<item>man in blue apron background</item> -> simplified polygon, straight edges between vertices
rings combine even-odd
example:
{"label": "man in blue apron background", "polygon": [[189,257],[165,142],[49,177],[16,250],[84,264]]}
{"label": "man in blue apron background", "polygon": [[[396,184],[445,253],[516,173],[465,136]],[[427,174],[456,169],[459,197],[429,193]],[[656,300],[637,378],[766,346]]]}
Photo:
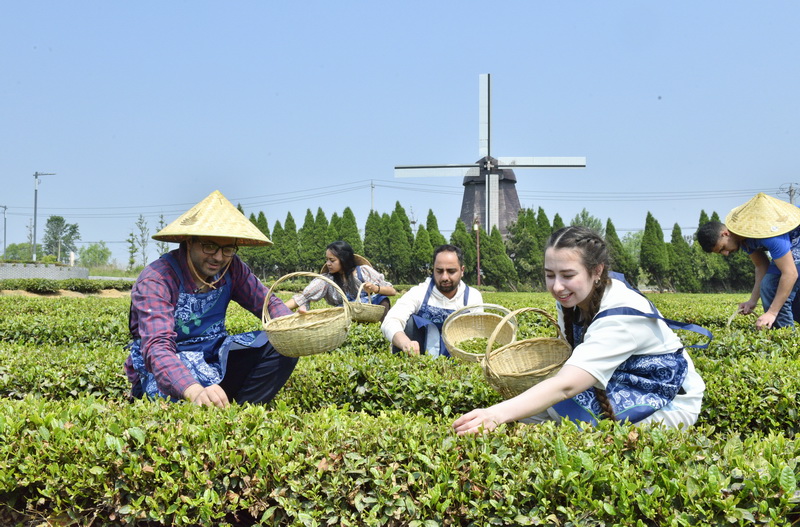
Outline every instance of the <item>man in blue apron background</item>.
{"label": "man in blue apron background", "polygon": [[800,208],[788,202],[760,193],[746,203],[733,209],[727,216],[724,223],[710,221],[700,226],[696,234],[697,240],[705,252],[721,254],[727,256],[741,249],[748,254],[755,267],[755,281],[749,300],[739,304],[739,313],[746,314],[753,313],[760,298],[764,312],[756,320],[757,329],[788,327],[794,327],[795,322],[800,322],[800,279]]}
{"label": "man in blue apron background", "polygon": [[461,279],[464,272],[462,249],[452,245],[441,245],[434,250],[433,259],[433,275],[424,282],[412,288],[399,299],[386,315],[381,327],[384,336],[391,342],[393,352],[397,353],[402,351],[410,355],[418,355],[422,352],[434,356],[451,356],[441,340],[441,329],[446,317],[457,309],[467,305],[475,305],[483,303],[482,295],[477,289],[467,286]]}
{"label": "man in blue apron background", "polygon": [[[185,400],[200,405],[224,407],[233,402],[268,403],[287,381],[298,360],[280,355],[269,342],[263,330],[229,336],[225,326],[225,316],[231,299],[260,319],[268,290],[236,254],[240,246],[271,245],[271,241],[219,192],[215,191],[187,212],[153,236],[155,240],[180,243],[179,248],[163,255],[144,269],[132,289],[129,325],[132,341],[128,346],[130,354],[125,363],[126,375],[132,384],[131,397],[159,397],[174,401]],[[271,318],[286,315],[292,312],[273,294],[267,301]]]}

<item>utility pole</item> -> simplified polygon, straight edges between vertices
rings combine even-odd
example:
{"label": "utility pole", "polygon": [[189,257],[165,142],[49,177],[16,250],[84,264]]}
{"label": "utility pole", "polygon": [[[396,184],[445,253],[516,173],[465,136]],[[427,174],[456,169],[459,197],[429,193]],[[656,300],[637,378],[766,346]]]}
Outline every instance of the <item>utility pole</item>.
{"label": "utility pole", "polygon": [[35,263],[37,260],[36,250],[37,214],[38,188],[39,178],[40,176],[49,175],[56,175],[53,173],[43,173],[35,172],[33,176],[35,180],[34,205],[34,210],[33,237],[32,258]]}
{"label": "utility pole", "polygon": [[794,205],[794,197],[797,191],[798,183],[788,183],[790,184],[785,184],[780,188],[780,192],[788,194],[789,198],[789,203]]}
{"label": "utility pole", "polygon": [[6,255],[6,220],[7,206],[0,206],[0,208],[3,208],[3,218],[4,222],[3,237],[3,258],[5,261]]}
{"label": "utility pole", "polygon": [[473,229],[476,235],[477,263],[477,285],[480,286],[481,284],[481,278],[480,255],[480,219],[476,216],[473,222]]}

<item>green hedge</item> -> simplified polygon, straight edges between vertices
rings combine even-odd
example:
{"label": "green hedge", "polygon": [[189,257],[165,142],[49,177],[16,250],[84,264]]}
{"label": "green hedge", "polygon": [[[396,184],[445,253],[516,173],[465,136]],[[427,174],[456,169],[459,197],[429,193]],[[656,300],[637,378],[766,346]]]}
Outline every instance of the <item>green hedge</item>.
{"label": "green hedge", "polygon": [[140,401],[129,405],[88,397],[75,401],[50,401],[32,398],[6,403],[0,410],[0,494],[8,519],[36,516],[59,518],[61,523],[191,525],[241,524],[246,518],[267,525],[713,525],[785,524],[798,519],[797,464],[800,445],[775,433],[753,434],[742,439],[699,426],[690,432],[657,428],[604,425],[584,431],[573,425],[505,426],[487,436],[454,437],[449,421],[390,409],[377,416],[332,407],[299,414],[281,404],[272,410],[251,405],[223,410]]}
{"label": "green hedge", "polygon": [[[0,297],[0,494],[0,524],[113,525],[428,525],[779,525],[800,521],[796,435],[800,388],[800,333],[784,330],[755,332],[752,317],[739,317],[726,325],[738,297],[731,295],[658,295],[653,299],[666,316],[701,321],[716,335],[708,349],[690,351],[707,387],[699,423],[687,431],[603,423],[600,427],[506,425],[486,436],[460,438],[452,434],[451,423],[460,413],[501,400],[484,380],[478,364],[391,355],[377,324],[353,325],[343,347],[330,353],[304,358],[270,407],[236,406],[222,410],[151,401],[127,402],[128,382],[123,373],[129,299]],[[531,305],[555,311],[548,294],[486,293],[486,301],[514,308]],[[258,329],[261,321],[233,305],[226,321],[231,333]],[[522,316],[520,334],[537,335],[553,331],[545,321]]]}
{"label": "green hedge", "polygon": [[133,282],[129,280],[105,280],[74,278],[70,279],[56,280],[37,278],[30,278],[26,279],[6,279],[0,280],[0,290],[22,290],[37,294],[54,294],[61,290],[66,290],[88,294],[97,293],[102,290],[107,289],[113,289],[121,291],[128,291],[133,287]]}

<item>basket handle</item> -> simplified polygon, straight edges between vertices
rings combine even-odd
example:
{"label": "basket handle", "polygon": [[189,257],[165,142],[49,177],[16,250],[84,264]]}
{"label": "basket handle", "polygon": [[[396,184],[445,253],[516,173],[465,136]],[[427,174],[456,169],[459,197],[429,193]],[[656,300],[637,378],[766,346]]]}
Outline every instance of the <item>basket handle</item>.
{"label": "basket handle", "polygon": [[262,321],[265,326],[271,319],[268,309],[269,298],[270,299],[276,286],[281,282],[291,278],[302,276],[321,279],[327,282],[335,288],[343,300],[343,305],[348,320],[351,316],[349,303],[342,289],[333,281],[322,275],[310,272],[293,272],[285,275],[276,280],[269,289],[262,310]]}
{"label": "basket handle", "polygon": [[[473,304],[460,307],[448,316],[445,320],[442,327],[441,333],[444,334],[446,327],[460,314],[465,311],[476,308],[493,309],[503,312],[505,316],[512,311],[502,305],[486,303],[482,303],[480,304]],[[512,326],[516,327],[516,320],[511,321]]]}
{"label": "basket handle", "polygon": [[[365,283],[363,282],[362,282],[359,287],[355,298],[356,298],[355,302],[360,302],[360,296],[363,289]],[[373,294],[368,292],[366,292],[367,296],[371,304],[372,300]]]}
{"label": "basket handle", "polygon": [[509,312],[503,319],[494,329],[487,342],[486,358],[490,355],[492,348],[501,328],[508,320],[522,313],[529,312],[533,312],[542,315],[554,325],[557,331],[558,337],[563,340],[567,340],[566,339],[560,327],[555,319],[546,311],[539,308],[529,307],[525,307]]}

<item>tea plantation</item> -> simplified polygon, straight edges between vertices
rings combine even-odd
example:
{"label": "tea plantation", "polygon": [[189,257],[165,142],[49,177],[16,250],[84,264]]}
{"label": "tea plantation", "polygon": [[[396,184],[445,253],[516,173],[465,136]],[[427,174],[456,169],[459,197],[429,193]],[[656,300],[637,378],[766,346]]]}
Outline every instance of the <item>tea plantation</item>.
{"label": "tea plantation", "polygon": [[[708,349],[691,352],[707,387],[703,413],[696,427],[685,430],[603,423],[594,429],[572,425],[505,425],[487,436],[457,437],[450,425],[462,412],[499,401],[476,364],[392,355],[376,324],[353,325],[344,346],[330,353],[302,358],[287,385],[269,407],[235,405],[223,410],[151,401],[127,401],[128,385],[121,366],[126,356],[128,299],[0,296],[0,509],[1,525],[283,525],[312,526],[345,525],[437,526],[451,525],[654,526],[677,525],[789,525],[800,521],[798,418],[800,383],[800,334],[788,330],[754,331],[754,318],[741,316],[725,326],[741,295],[649,295],[666,317],[703,324],[716,336]],[[485,293],[485,300],[512,308],[534,306],[556,311],[548,294]],[[261,322],[234,305],[228,312],[229,332],[257,330]],[[522,319],[521,337],[555,333],[545,321]],[[695,343],[700,337],[687,332],[684,343]]]}

